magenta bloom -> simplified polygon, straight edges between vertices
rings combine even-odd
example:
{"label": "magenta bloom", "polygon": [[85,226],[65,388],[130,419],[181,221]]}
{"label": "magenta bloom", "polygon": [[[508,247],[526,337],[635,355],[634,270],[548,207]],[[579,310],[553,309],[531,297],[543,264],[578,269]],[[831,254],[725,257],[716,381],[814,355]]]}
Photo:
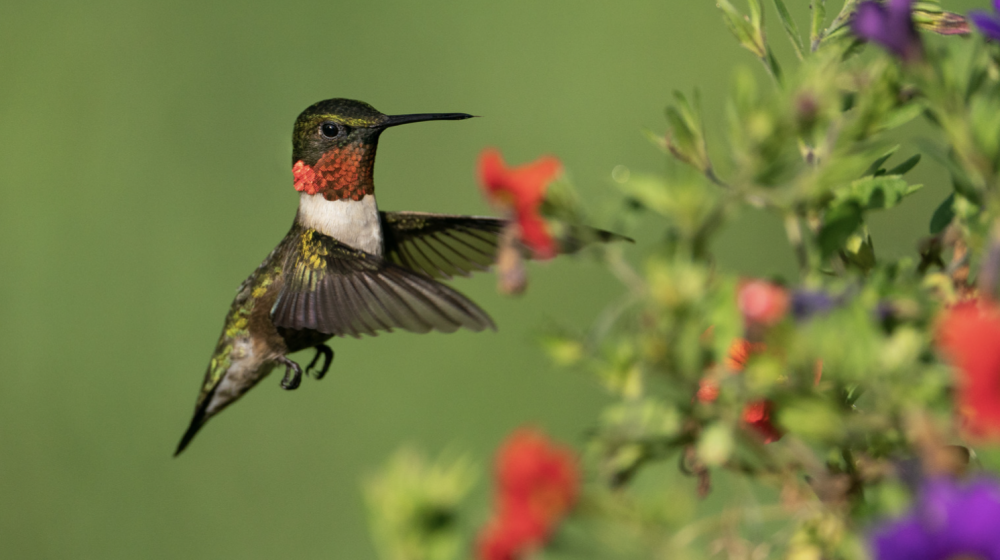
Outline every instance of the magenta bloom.
{"label": "magenta bloom", "polygon": [[920,58],[922,51],[920,39],[912,20],[911,11],[911,0],[889,0],[884,4],[873,1],[862,2],[858,7],[852,22],[852,30],[857,37],[880,45],[904,61],[910,61]]}
{"label": "magenta bloom", "polygon": [[976,10],[969,13],[969,17],[973,20],[976,25],[985,36],[995,41],[1000,41],[1000,0],[993,0],[994,14],[983,10]]}
{"label": "magenta bloom", "polygon": [[1000,486],[992,479],[980,479],[964,484],[942,478],[928,481],[924,486],[912,512],[903,518],[882,527],[872,538],[876,560],[945,560],[959,558],[975,558],[985,560],[1000,560]]}

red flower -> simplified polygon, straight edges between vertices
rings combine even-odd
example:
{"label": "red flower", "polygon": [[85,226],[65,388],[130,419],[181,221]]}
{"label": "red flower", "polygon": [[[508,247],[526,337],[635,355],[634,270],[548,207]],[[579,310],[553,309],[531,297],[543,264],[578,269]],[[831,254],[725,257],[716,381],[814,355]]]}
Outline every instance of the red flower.
{"label": "red flower", "polygon": [[754,280],[743,284],[738,288],[737,299],[738,307],[747,323],[768,326],[775,324],[783,318],[789,306],[789,299],[785,290],[781,287],[766,281]]}
{"label": "red flower", "polygon": [[718,383],[713,380],[706,378],[702,378],[699,382],[699,387],[696,393],[696,397],[699,402],[713,402],[718,398],[719,392]]}
{"label": "red flower", "polygon": [[760,400],[749,403],[745,407],[742,416],[743,421],[755,432],[760,436],[765,444],[779,440],[784,433],[771,422],[771,416],[774,407],[772,401],[768,400]]}
{"label": "red flower", "polygon": [[557,252],[556,244],[547,231],[545,223],[538,211],[548,185],[561,171],[561,163],[555,157],[543,157],[529,164],[511,168],[506,166],[499,151],[495,149],[486,149],[481,154],[479,164],[480,179],[487,197],[493,202],[510,210],[520,230],[520,240],[532,250],[536,258],[545,259],[554,257]]}
{"label": "red flower", "polygon": [[511,514],[505,515],[495,515],[480,535],[477,543],[479,560],[514,560],[538,548],[546,538],[545,528],[540,524],[539,520],[526,515]]}
{"label": "red flower", "polygon": [[578,486],[578,474],[574,457],[570,452],[552,444],[544,434],[530,429],[522,429],[513,433],[502,446],[496,460],[496,509],[493,518],[480,535],[478,542],[478,557],[482,560],[511,560],[539,547],[547,540],[558,523],[575,502]]}
{"label": "red flower", "polygon": [[995,303],[985,300],[970,300],[953,306],[945,311],[937,330],[937,345],[951,360],[956,367],[957,407],[967,430],[971,435],[993,439],[1000,439],[1000,308]]}
{"label": "red flower", "polygon": [[[771,414],[773,410],[773,403],[769,400],[759,400],[747,404],[743,410],[742,417],[744,423],[760,436],[765,444],[777,441],[784,433],[771,422]],[[741,338],[733,341],[729,348],[725,363],[728,369],[736,373],[742,372],[747,362],[752,355],[762,352],[766,349],[766,345],[762,343],[754,343]],[[718,397],[719,391],[717,382],[706,378],[700,381],[696,397],[701,402],[714,402]]]}
{"label": "red flower", "polygon": [[766,348],[765,343],[753,343],[745,339],[739,338],[733,341],[728,350],[728,353],[724,364],[731,370],[735,372],[742,372],[751,355],[763,352]]}

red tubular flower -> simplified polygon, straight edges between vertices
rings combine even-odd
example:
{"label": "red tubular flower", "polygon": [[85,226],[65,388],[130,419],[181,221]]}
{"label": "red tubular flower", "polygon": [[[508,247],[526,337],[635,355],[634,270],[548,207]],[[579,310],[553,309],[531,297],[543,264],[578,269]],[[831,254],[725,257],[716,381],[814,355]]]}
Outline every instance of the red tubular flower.
{"label": "red tubular flower", "polygon": [[970,300],[953,306],[944,312],[937,329],[937,345],[956,367],[957,408],[964,421],[964,427],[973,436],[1000,440],[1000,309],[995,302],[984,300]]}
{"label": "red tubular flower", "polygon": [[699,381],[699,387],[696,396],[697,400],[704,403],[713,402],[718,398],[719,392],[719,386],[715,381],[707,378],[704,378]]}
{"label": "red tubular flower", "polygon": [[[762,438],[764,443],[769,443],[779,440],[784,433],[771,422],[771,416],[774,406],[771,400],[761,400],[748,403],[743,410],[742,417],[744,423]],[[766,349],[766,345],[762,343],[753,343],[745,339],[740,338],[734,340],[730,346],[725,361],[727,368],[734,373],[742,372],[751,356],[762,352]],[[718,397],[719,391],[718,384],[714,381],[708,378],[700,380],[696,398],[701,402],[714,402]]]}
{"label": "red tubular flower", "polygon": [[770,326],[780,321],[785,315],[789,306],[789,298],[787,292],[781,287],[766,281],[752,280],[741,285],[738,290],[737,297],[737,304],[746,322],[750,324],[757,324],[765,326]]}
{"label": "red tubular flower", "polygon": [[570,452],[551,443],[544,434],[530,429],[520,429],[512,434],[502,446],[496,460],[496,509],[493,518],[479,536],[478,553],[479,560],[511,560],[539,547],[549,538],[553,530],[575,501],[578,488],[578,474],[574,457]]}
{"label": "red tubular flower", "polygon": [[745,339],[739,338],[733,341],[729,348],[725,363],[728,368],[735,372],[742,372],[751,355],[763,352],[766,348],[765,343],[753,343]]}
{"label": "red tubular flower", "polygon": [[[724,361],[726,368],[735,373],[742,372],[745,367],[747,361],[752,354],[763,352],[766,347],[763,343],[753,343],[745,339],[739,338],[733,341],[728,350],[727,355]],[[696,398],[701,402],[713,402],[717,399],[719,392],[719,387],[716,380],[709,378],[704,378],[699,381],[699,388],[696,394]]]}
{"label": "red tubular flower", "polygon": [[483,151],[480,157],[479,166],[480,179],[487,197],[493,202],[511,211],[520,231],[520,240],[532,250],[536,258],[545,259],[554,257],[557,252],[556,244],[546,229],[546,225],[539,212],[548,185],[561,171],[561,163],[555,157],[542,157],[531,163],[516,167],[507,167],[499,151],[491,148]]}
{"label": "red tubular flower", "polygon": [[778,440],[783,436],[783,432],[770,421],[774,406],[771,400],[760,400],[749,403],[745,406],[742,417],[747,426],[760,436],[765,444],[774,442]]}

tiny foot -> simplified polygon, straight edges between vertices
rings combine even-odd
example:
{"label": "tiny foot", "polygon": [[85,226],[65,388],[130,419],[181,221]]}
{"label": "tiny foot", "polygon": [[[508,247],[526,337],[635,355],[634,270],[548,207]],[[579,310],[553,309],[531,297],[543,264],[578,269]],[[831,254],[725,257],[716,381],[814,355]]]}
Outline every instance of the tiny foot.
{"label": "tiny foot", "polygon": [[[306,369],[307,374],[312,372],[317,380],[322,379],[326,374],[331,366],[334,356],[334,351],[328,346],[324,344],[315,345],[316,354],[312,360],[308,365]],[[313,371],[321,355],[324,358],[322,367],[315,371]]]}
{"label": "tiny foot", "polygon": [[302,375],[301,367],[295,362],[283,356],[282,356],[275,361],[286,366],[286,372],[279,386],[286,390],[293,390],[298,388],[301,383]]}

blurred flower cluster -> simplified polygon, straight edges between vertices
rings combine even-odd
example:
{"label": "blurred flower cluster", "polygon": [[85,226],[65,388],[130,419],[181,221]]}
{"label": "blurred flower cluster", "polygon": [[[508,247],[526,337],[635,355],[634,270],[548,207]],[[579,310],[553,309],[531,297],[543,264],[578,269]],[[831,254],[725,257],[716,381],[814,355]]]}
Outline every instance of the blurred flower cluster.
{"label": "blurred flower cluster", "polygon": [[509,560],[522,557],[547,542],[560,521],[575,501],[578,481],[574,457],[571,453],[554,445],[540,432],[523,429],[512,434],[499,451],[496,463],[495,513],[479,538],[479,558],[486,560]]}
{"label": "blurred flower cluster", "polygon": [[[811,0],[808,22],[797,20],[782,0],[771,0],[775,24],[766,21],[763,0],[746,0],[746,11],[729,0],[716,1],[722,20],[762,72],[738,68],[725,106],[711,110],[725,117],[724,133],[709,136],[698,94],[675,93],[666,110],[665,128],[647,135],[666,160],[665,171],[654,175],[616,166],[608,181],[615,204],[604,204],[605,229],[636,237],[636,248],[608,241],[608,232],[593,230],[558,161],[550,157],[509,169],[496,149],[485,150],[479,166],[484,193],[512,220],[499,246],[499,289],[509,294],[525,289],[529,268],[523,261],[581,248],[622,282],[622,293],[589,328],[568,324],[548,332],[540,342],[556,366],[593,375],[611,399],[600,415],[579,429],[580,447],[574,455],[533,429],[515,431],[498,451],[493,513],[472,506],[462,492],[442,492],[441,471],[465,481],[463,471],[441,467],[413,477],[390,465],[384,480],[406,479],[404,496],[419,497],[420,507],[399,499],[369,500],[386,560],[443,558],[433,543],[448,542],[449,558],[760,558],[931,559],[1000,557],[1000,302],[1000,2],[963,16],[929,0],[846,0],[836,13],[822,0]],[[763,278],[723,268],[712,255],[721,231],[746,214],[781,223],[788,245],[760,249],[792,256],[795,269]],[[917,165],[935,167],[948,181],[930,188],[941,201],[926,218],[927,235],[904,256],[881,255],[869,223],[875,213],[891,213],[922,187],[908,178]],[[445,511],[456,521],[416,539],[419,511]],[[785,34],[793,54],[780,61],[770,41]]]}

